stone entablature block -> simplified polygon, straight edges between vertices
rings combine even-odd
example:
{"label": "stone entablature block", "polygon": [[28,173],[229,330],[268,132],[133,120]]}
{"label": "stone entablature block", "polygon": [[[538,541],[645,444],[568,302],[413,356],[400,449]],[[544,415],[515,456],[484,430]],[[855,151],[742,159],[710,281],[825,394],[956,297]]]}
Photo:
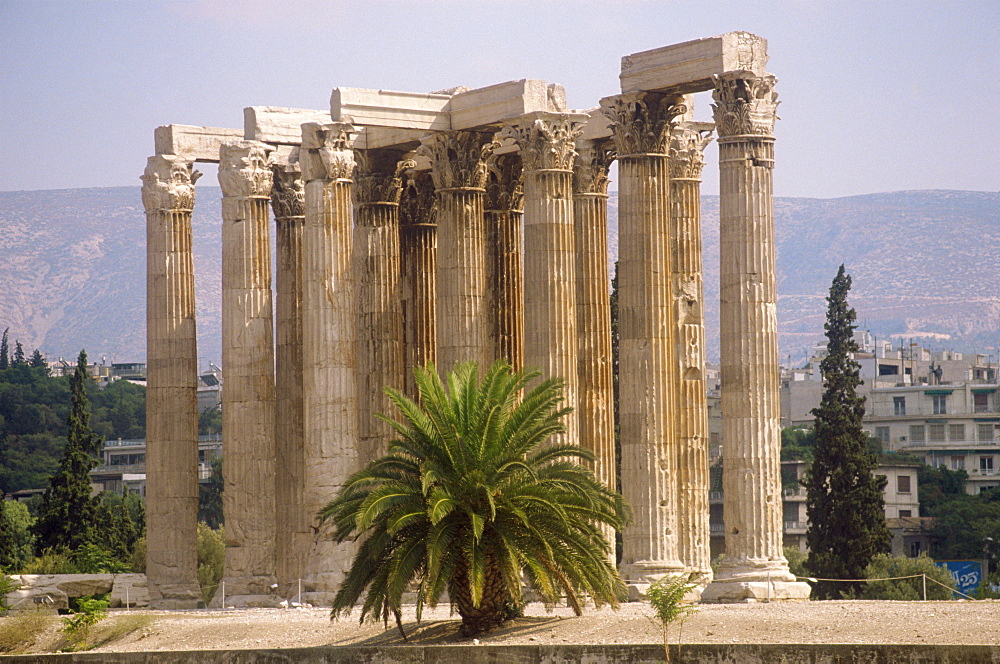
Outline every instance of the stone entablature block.
{"label": "stone entablature block", "polygon": [[667,91],[686,94],[713,89],[712,76],[728,71],[747,70],[759,75],[764,75],[768,58],[766,40],[748,32],[738,31],[627,55],[622,58],[620,79],[622,92],[649,91]]}
{"label": "stone entablature block", "polygon": [[244,140],[244,131],[240,129],[195,126],[172,124],[158,127],[154,130],[155,154],[160,155],[178,155],[193,161],[218,163],[221,144]]}

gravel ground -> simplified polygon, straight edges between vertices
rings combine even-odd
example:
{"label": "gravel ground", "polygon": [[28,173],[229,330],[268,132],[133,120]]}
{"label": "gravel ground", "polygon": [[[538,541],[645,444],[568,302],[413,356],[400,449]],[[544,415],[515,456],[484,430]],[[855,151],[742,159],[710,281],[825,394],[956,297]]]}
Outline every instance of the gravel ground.
{"label": "gravel ground", "polygon": [[[1000,644],[1000,601],[904,602],[830,601],[699,606],[680,628],[671,627],[670,642],[695,643],[797,643]],[[150,616],[149,624],[132,634],[100,648],[96,652],[278,648],[335,645],[387,645],[401,643],[394,625],[387,630],[381,625],[359,625],[355,617],[331,622],[326,609],[282,609],[171,612],[159,611],[132,611]],[[662,643],[662,634],[647,603],[624,604],[618,611],[588,609],[582,617],[574,617],[567,607],[548,611],[541,605],[529,605],[523,620],[478,639],[485,644],[577,643],[582,644],[625,643]],[[412,606],[404,609],[404,625],[412,643],[469,643],[457,634],[457,616],[450,616],[447,608],[425,610],[421,626],[416,624]],[[121,619],[124,612],[115,612],[109,621]]]}

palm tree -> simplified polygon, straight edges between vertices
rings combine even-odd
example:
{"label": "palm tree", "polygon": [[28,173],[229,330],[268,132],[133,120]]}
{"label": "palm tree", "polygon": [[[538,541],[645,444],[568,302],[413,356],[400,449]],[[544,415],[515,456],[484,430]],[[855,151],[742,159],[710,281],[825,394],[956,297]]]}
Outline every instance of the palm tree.
{"label": "palm tree", "polygon": [[468,636],[489,629],[520,614],[522,574],[547,602],[554,604],[562,593],[579,616],[583,593],[599,606],[606,603],[616,606],[625,589],[614,566],[610,547],[599,529],[603,523],[621,529],[628,518],[620,495],[602,486],[580,461],[593,462],[592,453],[572,444],[546,444],[551,435],[565,431],[560,419],[572,410],[562,406],[562,381],[544,380],[520,398],[538,372],[515,372],[502,360],[491,367],[480,384],[476,363],[459,364],[443,383],[433,365],[415,370],[420,404],[390,388],[385,391],[402,416],[400,422],[381,416],[399,436],[389,444],[389,453],[350,477],[333,501],[320,512],[321,519],[333,522],[336,541],[363,540],[333,603],[332,618],[349,612],[364,593],[361,621],[387,621],[392,613],[402,633],[399,613],[402,594],[412,583],[417,585],[417,620],[424,605],[436,606],[444,591],[462,618],[462,633]]}

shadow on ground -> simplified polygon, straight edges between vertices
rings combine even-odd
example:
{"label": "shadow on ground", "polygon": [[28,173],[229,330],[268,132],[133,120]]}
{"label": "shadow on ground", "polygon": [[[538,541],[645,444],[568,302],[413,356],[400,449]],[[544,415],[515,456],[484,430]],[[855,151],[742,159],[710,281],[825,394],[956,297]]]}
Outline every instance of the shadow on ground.
{"label": "shadow on ground", "polygon": [[[403,626],[409,642],[404,642],[397,628],[390,623],[390,627],[382,633],[363,640],[345,639],[331,641],[328,645],[380,646],[393,645],[421,645],[470,644],[473,639],[460,635],[461,620],[443,620],[418,623],[414,621],[406,622]],[[526,636],[543,632],[565,619],[558,617],[522,617],[507,622],[498,628],[478,637],[484,641],[497,637]]]}

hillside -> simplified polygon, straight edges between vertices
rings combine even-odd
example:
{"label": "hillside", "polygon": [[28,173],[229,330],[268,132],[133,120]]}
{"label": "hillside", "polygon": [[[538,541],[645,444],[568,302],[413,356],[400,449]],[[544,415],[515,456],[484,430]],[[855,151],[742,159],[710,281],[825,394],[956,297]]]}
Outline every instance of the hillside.
{"label": "hillside", "polygon": [[[778,243],[779,329],[782,358],[797,361],[813,343],[822,340],[825,293],[841,261],[855,278],[851,301],[858,311],[859,322],[881,338],[919,339],[927,345],[964,349],[996,347],[1000,331],[1000,271],[993,264],[1000,251],[1000,192],[910,191],[831,199],[779,198],[774,202]],[[20,339],[27,349],[40,348],[50,357],[73,357],[84,346],[92,358],[123,361],[144,359],[144,218],[138,186],[100,189],[0,192],[0,251],[5,258],[0,265],[0,325],[9,325],[11,339]],[[199,186],[194,222],[200,362],[220,361],[219,189]],[[718,357],[718,197],[703,198],[707,317],[710,356]],[[611,199],[611,252],[616,255],[616,200]]]}

